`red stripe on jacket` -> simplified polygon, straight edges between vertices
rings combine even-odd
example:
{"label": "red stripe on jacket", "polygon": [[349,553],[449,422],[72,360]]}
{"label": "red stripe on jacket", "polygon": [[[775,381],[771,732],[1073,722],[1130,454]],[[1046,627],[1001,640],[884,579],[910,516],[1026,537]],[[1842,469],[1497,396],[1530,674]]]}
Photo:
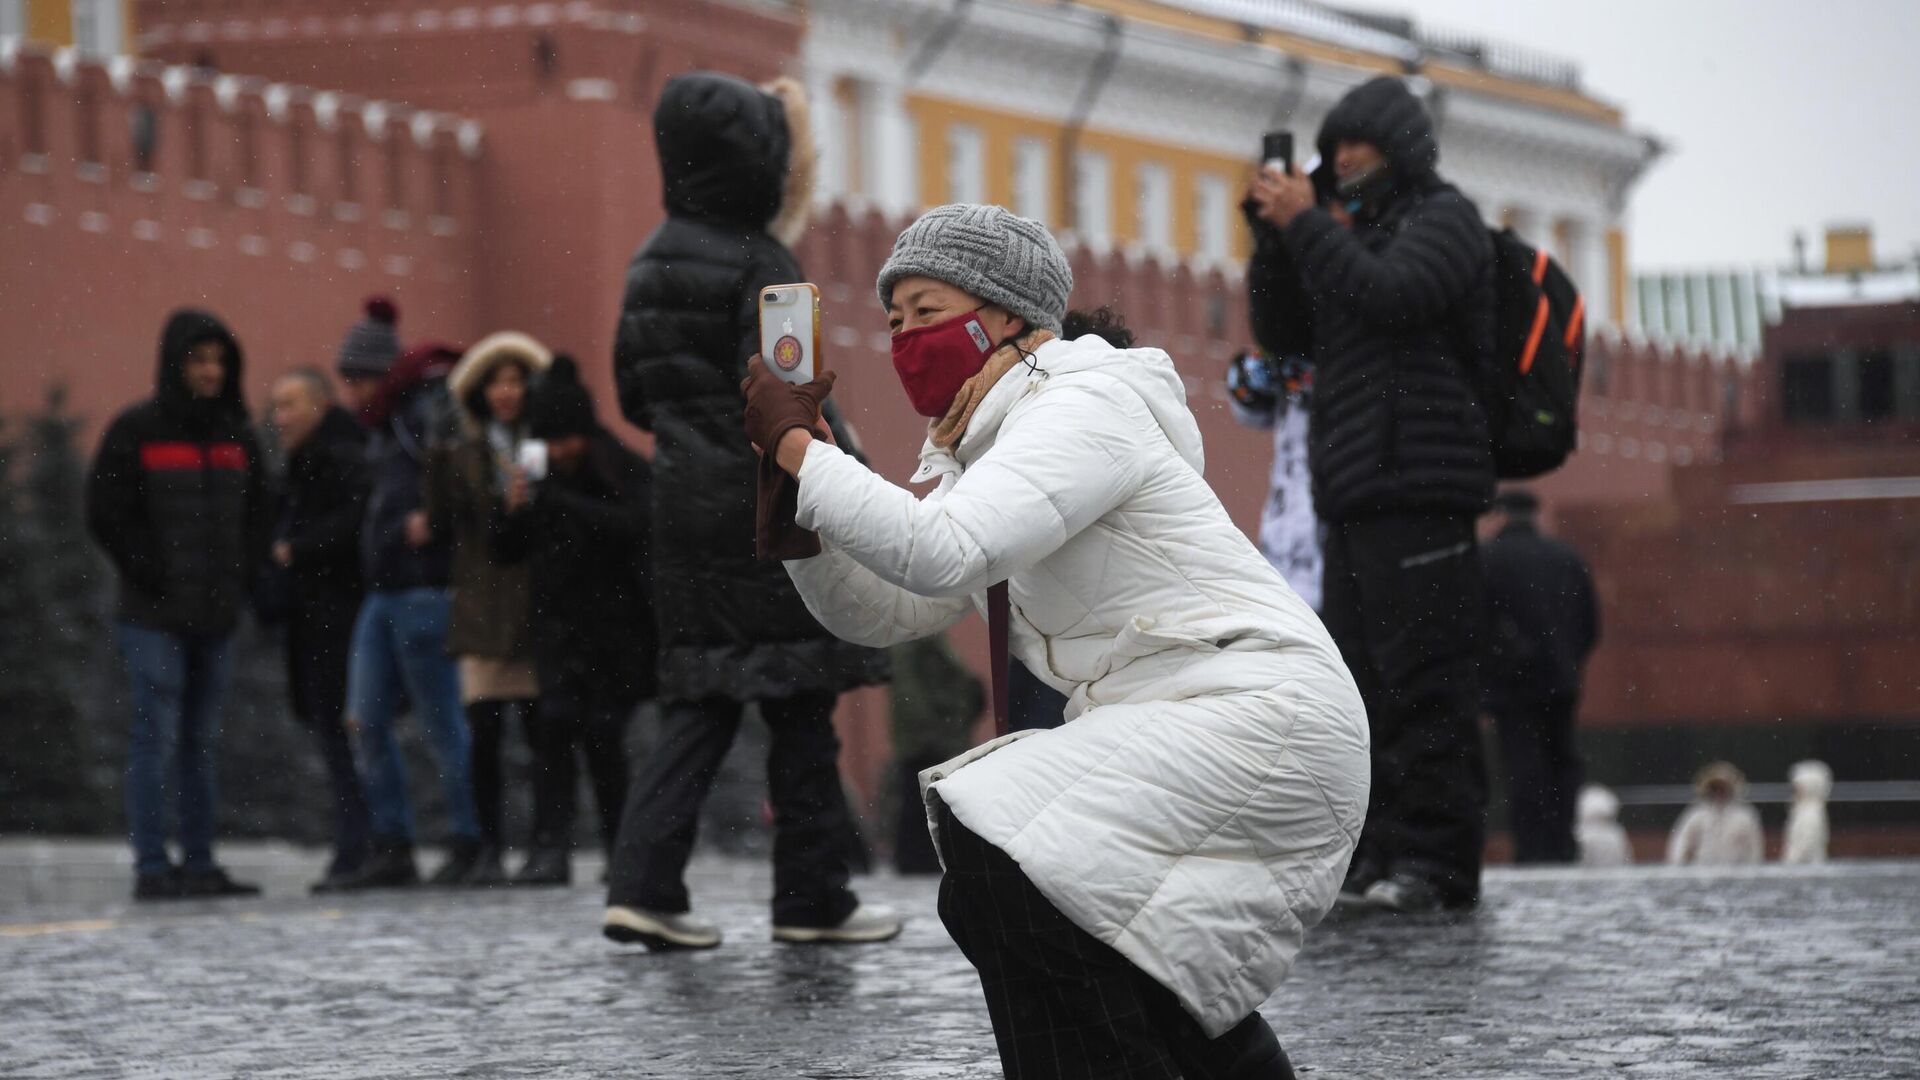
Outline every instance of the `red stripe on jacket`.
{"label": "red stripe on jacket", "polygon": [[221,443],[208,448],[208,463],[211,468],[218,469],[244,471],[248,466],[248,453],[243,445],[236,443]]}
{"label": "red stripe on jacket", "polygon": [[168,442],[164,443],[149,443],[140,447],[140,458],[142,469],[149,471],[163,471],[196,470],[205,467],[205,454],[199,445],[191,443]]}
{"label": "red stripe on jacket", "polygon": [[199,444],[179,442],[157,442],[143,445],[140,449],[140,460],[142,468],[148,471],[178,471],[208,468],[227,470],[243,471],[248,467],[249,457],[246,447],[238,443],[222,443],[203,448]]}

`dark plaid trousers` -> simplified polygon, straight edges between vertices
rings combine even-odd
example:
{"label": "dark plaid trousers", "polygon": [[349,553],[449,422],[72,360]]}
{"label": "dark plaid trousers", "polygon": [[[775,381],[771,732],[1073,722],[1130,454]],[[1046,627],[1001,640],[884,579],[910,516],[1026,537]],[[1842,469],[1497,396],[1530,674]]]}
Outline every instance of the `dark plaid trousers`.
{"label": "dark plaid trousers", "polygon": [[1102,1080],[1120,1078],[1208,1080],[1294,1080],[1292,1069],[1272,1030],[1257,1011],[1217,1039],[1208,1039],[1171,993],[1111,948],[1079,928],[1040,893],[1015,861],[943,812],[940,833],[945,869],[937,905],[944,925],[979,974],[1005,1076],[1010,1080]]}

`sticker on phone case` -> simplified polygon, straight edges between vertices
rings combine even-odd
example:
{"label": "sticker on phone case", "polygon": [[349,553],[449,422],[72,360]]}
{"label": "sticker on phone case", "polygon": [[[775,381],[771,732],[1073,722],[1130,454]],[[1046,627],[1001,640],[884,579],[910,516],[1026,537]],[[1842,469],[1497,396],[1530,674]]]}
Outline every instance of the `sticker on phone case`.
{"label": "sticker on phone case", "polygon": [[773,350],[773,362],[782,371],[792,372],[798,368],[803,358],[802,345],[796,336],[788,334],[778,339]]}

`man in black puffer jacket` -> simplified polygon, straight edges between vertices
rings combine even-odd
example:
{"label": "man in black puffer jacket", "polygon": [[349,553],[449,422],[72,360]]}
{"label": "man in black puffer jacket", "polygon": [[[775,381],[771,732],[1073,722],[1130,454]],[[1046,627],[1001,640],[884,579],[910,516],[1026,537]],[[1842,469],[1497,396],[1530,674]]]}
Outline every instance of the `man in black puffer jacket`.
{"label": "man in black puffer jacket", "polygon": [[[230,672],[230,641],[260,557],[270,521],[258,445],[250,429],[241,391],[243,355],[228,327],[210,313],[183,309],[170,316],[162,335],[155,397],[120,414],[104,434],[86,489],[89,530],[120,573],[115,637],[127,665],[134,715],[126,774],[126,809],[136,864],[135,899],[256,894],[259,889],[232,881],[213,858],[219,710]],[[180,866],[173,865],[166,844],[167,791],[177,782]]]}
{"label": "man in black puffer jacket", "polygon": [[899,930],[892,916],[861,909],[849,888],[845,844],[852,828],[837,772],[838,742],[829,720],[839,692],[884,678],[884,655],[837,641],[811,617],[780,563],[755,559],[756,454],[743,434],[741,382],[758,345],[758,297],[763,286],[804,280],[787,246],[804,225],[813,159],[800,88],[786,80],[763,89],[727,76],[694,72],[665,86],[654,119],[668,218],[638,252],[629,270],[614,354],[623,415],[657,437],[652,506],[655,606],[659,626],[661,739],[634,784],[612,866],[606,934],[653,947],[711,947],[721,940],[717,928],[693,919],[683,878],[700,806],[737,731],[743,704],[757,702],[771,732],[769,787],[776,820],[774,934],[784,940],[873,940]]}
{"label": "man in black puffer jacket", "polygon": [[1430,116],[1401,79],[1381,76],[1350,92],[1328,115],[1316,143],[1323,164],[1311,177],[1263,172],[1249,195],[1257,240],[1248,289],[1256,336],[1270,349],[1309,351],[1317,365],[1310,459],[1315,505],[1329,526],[1322,614],[1368,702],[1374,765],[1369,817],[1342,898],[1397,912],[1471,906],[1478,899],[1486,783],[1478,731],[1474,648],[1483,603],[1473,521],[1489,504],[1495,481],[1487,423],[1474,393],[1472,371],[1492,346],[1495,315],[1491,240],[1475,205],[1434,173],[1438,152]]}

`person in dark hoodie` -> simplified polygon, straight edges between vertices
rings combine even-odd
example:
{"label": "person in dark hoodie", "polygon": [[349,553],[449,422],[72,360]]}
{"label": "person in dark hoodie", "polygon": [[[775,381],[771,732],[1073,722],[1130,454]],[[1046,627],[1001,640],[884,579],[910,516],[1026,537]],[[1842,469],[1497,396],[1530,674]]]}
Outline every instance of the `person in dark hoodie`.
{"label": "person in dark hoodie", "polygon": [[815,622],[779,562],[755,558],[756,455],[743,434],[741,381],[758,346],[757,298],[762,286],[804,280],[788,247],[804,229],[814,161],[803,94],[790,79],[762,88],[725,75],[694,73],[676,77],[665,86],[653,119],[668,218],[640,249],[629,268],[613,359],[623,415],[657,437],[653,479],[653,575],[659,636],[660,741],[634,783],[613,862],[604,931],[610,938],[654,947],[713,947],[721,933],[693,916],[682,875],[694,844],[696,818],[748,703],[757,703],[771,734],[768,783],[775,814],[774,937],[784,940],[875,940],[898,933],[899,921],[886,911],[863,910],[850,888],[845,839],[852,825],[837,771],[838,741],[829,720],[839,692],[885,679],[885,655],[841,642]]}
{"label": "person in dark hoodie", "polygon": [[[127,667],[134,714],[125,783],[128,823],[136,860],[134,894],[137,900],[258,894],[258,887],[233,881],[215,861],[216,761],[220,708],[230,674],[230,641],[263,551],[270,518],[259,451],[241,396],[243,354],[237,339],[216,316],[184,308],[171,314],[162,333],[155,396],[122,412],[105,432],[90,473],[86,498],[89,530],[117,569],[119,580],[115,638]],[[167,849],[167,792],[177,787],[177,835],[183,861],[175,865]]]}
{"label": "person in dark hoodie", "polygon": [[525,565],[528,571],[534,660],[541,691],[537,717],[527,726],[535,754],[534,850],[514,879],[516,884],[563,885],[571,882],[569,850],[576,808],[576,747],[591,779],[603,844],[611,854],[629,788],[624,734],[635,708],[654,691],[654,614],[652,608],[649,512],[651,480],[648,464],[602,428],[573,358],[561,354],[535,388],[527,409],[528,434],[547,446],[548,468],[543,477],[515,468],[492,518],[492,552],[503,566]]}
{"label": "person in dark hoodie", "polygon": [[1487,781],[1479,742],[1475,649],[1483,605],[1474,520],[1490,503],[1495,480],[1487,420],[1475,397],[1471,373],[1491,347],[1495,318],[1492,241],[1474,204],[1435,172],[1438,150],[1431,116],[1402,79],[1380,76],[1351,91],[1327,116],[1316,142],[1322,164],[1310,176],[1264,169],[1249,192],[1257,246],[1248,272],[1252,323],[1257,339],[1273,353],[1310,355],[1316,364],[1309,455],[1314,504],[1327,526],[1322,614],[1368,704],[1374,769],[1368,821],[1342,894],[1347,903],[1399,912],[1472,907],[1479,893]]}
{"label": "person in dark hoodie", "polygon": [[444,344],[424,344],[407,351],[393,365],[360,417],[371,432],[369,498],[360,536],[361,567],[368,591],[354,627],[348,693],[348,723],[356,735],[359,760],[374,831],[374,854],[359,870],[336,883],[342,889],[410,885],[419,880],[413,856],[414,829],[405,766],[393,729],[404,705],[421,721],[438,765],[452,836],[449,859],[432,875],[433,885],[465,883],[482,856],[482,842],[472,790],[470,736],[462,710],[456,662],[448,652],[450,542],[431,531],[421,486],[428,453],[446,417],[442,384],[461,352]]}
{"label": "person in dark hoodie", "polygon": [[323,373],[309,368],[283,377],[271,392],[273,427],[287,456],[285,491],[269,556],[285,580],[288,696],[296,719],[314,734],[328,777],[332,810],[333,857],[314,892],[330,892],[365,862],[372,848],[369,816],[344,718],[352,630],[363,593],[357,542],[366,503],[365,434],[349,413],[334,402],[332,385]]}

